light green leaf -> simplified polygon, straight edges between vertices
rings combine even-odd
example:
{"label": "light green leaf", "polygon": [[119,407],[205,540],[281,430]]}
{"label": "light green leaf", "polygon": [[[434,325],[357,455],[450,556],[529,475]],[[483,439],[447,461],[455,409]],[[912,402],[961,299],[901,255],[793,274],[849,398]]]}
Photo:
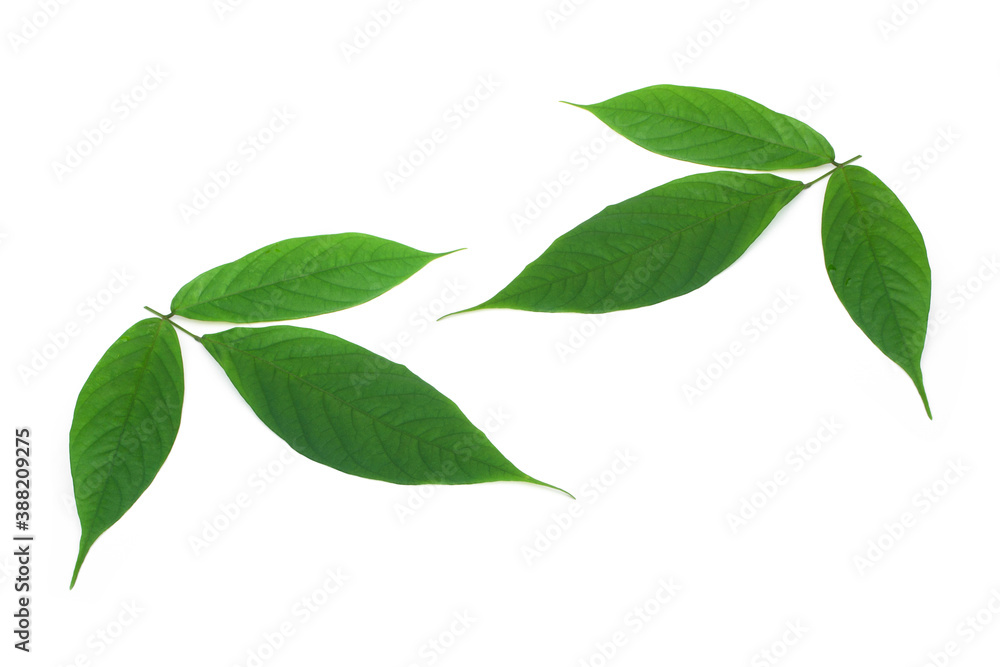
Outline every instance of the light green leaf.
{"label": "light green leaf", "polygon": [[88,551],[99,536],[120,519],[151,483],[171,450],[179,428],[184,389],[182,361],[177,335],[167,321],[151,318],[139,322],[126,331],[109,349],[98,363],[82,388],[75,408],[70,435],[70,460],[76,503],[82,530],[78,557],[71,584],[72,589]]}
{"label": "light green leaf", "polygon": [[797,119],[778,113],[742,96],[722,90],[671,85],[658,85],[623,94],[598,104],[578,106],[591,112],[615,131],[640,146],[661,155],[709,166],[764,171],[813,167],[833,162],[836,154],[828,141],[812,128]]}
{"label": "light green leaf", "polygon": [[367,302],[399,284],[433,260],[450,253],[435,254],[422,252],[395,242],[360,233],[345,233],[284,240],[262,248],[240,259],[205,272],[180,289],[172,301],[172,313],[192,319],[241,323],[264,322],[303,318],[341,310]]}
{"label": "light green leaf", "polygon": [[603,313],[652,305],[698,289],[737,260],[768,225],[777,213],[804,188],[802,183],[773,176],[714,171],[679,179],[607,208],[556,240],[540,257],[526,267],[508,286],[488,301],[471,309],[506,308],[543,312]]}
{"label": "light green leaf", "polygon": [[342,339],[316,330],[287,326],[238,328],[204,336],[200,339],[259,418],[294,449],[310,459],[352,475],[402,484],[464,484],[509,480],[546,485],[521,472],[500,453],[480,430],[472,425],[453,402],[404,367]]}
{"label": "light green leaf", "polygon": [[848,166],[835,171],[828,182],[823,213],[822,236],[827,271],[838,297],[854,321],[875,345],[910,376],[917,388],[929,417],[931,413],[923,382],[920,364],[928,323],[931,293],[931,272],[922,235],[908,212],[893,192],[872,173],[862,167]]}

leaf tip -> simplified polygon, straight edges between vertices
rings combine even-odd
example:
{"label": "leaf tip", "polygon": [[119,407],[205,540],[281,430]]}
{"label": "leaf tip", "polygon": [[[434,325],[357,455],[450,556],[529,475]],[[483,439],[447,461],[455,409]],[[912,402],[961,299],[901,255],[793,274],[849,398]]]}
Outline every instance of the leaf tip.
{"label": "leaf tip", "polygon": [[480,305],[461,310],[446,314],[440,317],[435,321],[439,322],[447,318],[448,318],[465,313],[467,313],[482,309],[487,304],[480,304]]}
{"label": "leaf tip", "polygon": [[932,412],[929,404],[929,400],[925,388],[921,371],[918,365],[915,371],[908,373],[916,388],[923,404],[923,406],[929,419],[933,420]]}
{"label": "leaf tip", "polygon": [[71,590],[75,587],[83,562],[89,550],[89,546],[85,548],[82,542],[71,580],[69,588]]}
{"label": "leaf tip", "polygon": [[917,385],[917,388],[921,398],[927,415],[930,420],[933,420],[933,417],[928,398],[925,391],[922,381]]}
{"label": "leaf tip", "polygon": [[467,250],[467,248],[460,248],[448,251],[441,253],[437,253],[434,255],[434,259],[438,259],[460,252]]}
{"label": "leaf tip", "polygon": [[929,404],[929,400],[925,389],[922,372],[918,364],[913,371],[907,371],[917,390],[929,419],[933,420],[932,412]]}
{"label": "leaf tip", "polygon": [[529,481],[533,484],[552,489],[559,492],[564,494],[574,501],[577,500],[575,496],[566,490],[551,484],[529,477]]}

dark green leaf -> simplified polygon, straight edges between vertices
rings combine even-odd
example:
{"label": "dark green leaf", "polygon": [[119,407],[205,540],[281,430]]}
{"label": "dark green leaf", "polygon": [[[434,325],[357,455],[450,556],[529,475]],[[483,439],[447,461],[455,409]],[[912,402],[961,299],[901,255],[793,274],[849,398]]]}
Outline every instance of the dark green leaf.
{"label": "dark green leaf", "polygon": [[464,484],[508,480],[542,484],[514,467],[464,415],[453,402],[404,367],[349,342],[319,331],[289,326],[238,328],[201,337],[203,343],[256,414],[271,430],[306,457],[349,474],[401,484]]}
{"label": "dark green leaf", "polygon": [[75,584],[82,563],[96,539],[123,516],[150,484],[170,452],[179,428],[184,389],[182,361],[177,336],[171,325],[157,317],[139,322],[126,331],[101,358],[81,390],[75,409],[70,435],[70,459],[76,503],[82,530],[79,553],[71,585]]}
{"label": "dark green leaf", "polygon": [[542,312],[600,313],[649,306],[698,289],[737,260],[768,225],[777,213],[803,189],[802,183],[773,176],[714,171],[679,179],[607,208],[558,239],[495,297],[472,309],[507,308]]}
{"label": "dark green leaf", "polygon": [[771,110],[740,95],[720,90],[670,85],[658,85],[627,93],[594,105],[576,105],[591,112],[615,131],[640,146],[661,155],[709,166],[763,171],[812,167],[834,162],[834,150],[825,138],[803,122]]}
{"label": "dark green leaf", "polygon": [[836,293],[854,321],[882,352],[906,371],[915,384],[929,417],[931,413],[923,383],[920,361],[926,337],[931,297],[931,272],[922,235],[908,212],[893,192],[872,173],[862,167],[848,166],[835,171],[828,183],[823,212],[822,237],[827,270]]}
{"label": "dark green leaf", "polygon": [[359,233],[345,233],[284,240],[260,249],[240,259],[205,272],[180,289],[172,301],[172,313],[193,319],[242,323],[279,321],[313,316],[345,309],[367,302],[399,284],[433,260],[450,253],[435,254],[422,252],[395,242]]}

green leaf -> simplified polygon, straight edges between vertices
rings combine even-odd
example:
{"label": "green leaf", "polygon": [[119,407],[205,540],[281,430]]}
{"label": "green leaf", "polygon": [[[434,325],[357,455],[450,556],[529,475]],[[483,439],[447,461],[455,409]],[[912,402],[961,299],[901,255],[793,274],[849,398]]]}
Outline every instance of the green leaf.
{"label": "green leaf", "polygon": [[240,259],[205,272],[180,289],[171,303],[172,313],[197,320],[243,323],[276,321],[309,317],[345,309],[367,302],[399,284],[433,260],[450,253],[435,254],[422,252],[395,242],[360,233],[345,233],[284,240],[257,250]]}
{"label": "green leaf", "polygon": [[70,433],[70,460],[76,503],[82,530],[78,557],[71,584],[72,589],[88,551],[99,536],[120,519],[151,483],[171,450],[179,428],[184,389],[182,360],[177,336],[171,325],[157,317],[139,322],[126,331],[105,353],[83,386],[76,405]]}
{"label": "green leaf", "polygon": [[471,309],[506,308],[543,312],[603,313],[652,305],[698,289],[737,260],[768,225],[777,213],[803,189],[803,184],[770,175],[716,172],[681,178],[607,208],[556,240],[540,257],[526,267],[508,286],[488,301]]}
{"label": "green leaf", "polygon": [[742,96],[722,90],[671,85],[658,85],[630,92],[593,105],[574,105],[591,112],[616,132],[640,146],[660,155],[709,166],[763,171],[813,167],[833,162],[836,154],[828,141],[812,128],[797,119],[778,113]]}
{"label": "green leaf", "polygon": [[920,362],[925,341],[930,308],[931,288],[931,272],[922,235],[908,212],[893,192],[872,173],[862,167],[848,166],[835,171],[828,182],[823,213],[822,236],[827,271],[838,297],[854,321],[875,345],[910,376],[916,386],[929,417],[931,413],[923,382]]}
{"label": "green leaf", "polygon": [[266,425],[294,449],[312,460],[352,475],[402,484],[464,484],[508,480],[543,484],[516,469],[464,415],[454,403],[404,367],[342,339],[316,330],[287,326],[238,328],[203,336],[201,342],[222,367],[249,406]]}

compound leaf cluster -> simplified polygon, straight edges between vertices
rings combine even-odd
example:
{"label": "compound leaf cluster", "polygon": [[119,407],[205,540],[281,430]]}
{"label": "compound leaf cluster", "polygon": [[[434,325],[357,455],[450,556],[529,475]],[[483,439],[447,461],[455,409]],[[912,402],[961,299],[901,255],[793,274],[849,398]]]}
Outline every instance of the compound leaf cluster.
{"label": "compound leaf cluster", "polygon": [[443,254],[424,253],[394,242],[362,234],[348,233],[283,240],[200,275],[177,292],[169,315],[143,320],[131,327],[111,346],[84,384],[75,409],[70,436],[71,469],[81,529],[79,554],[70,587],[74,586],[82,564],[95,540],[125,514],[152,482],[172,448],[179,429],[184,386],[180,346],[175,328],[191,335],[211,354],[261,421],[299,453],[315,461],[352,475],[401,484],[469,484],[498,481],[519,481],[549,486],[521,472],[466,418],[457,405],[406,368],[357,345],[321,331],[291,326],[237,328],[197,337],[176,324],[173,317],[240,323],[258,323],[323,314],[364,303],[398,284]]}
{"label": "compound leaf cluster", "polygon": [[580,105],[628,140],[657,154],[704,165],[758,171],[786,170],[832,165],[834,170],[807,185],[763,173],[713,172],[681,178],[604,209],[559,238],[494,297],[468,310],[507,308],[540,312],[604,313],[652,305],[691,292],[707,283],[739,258],[787,203],[823,178],[830,177],[822,218],[822,240],[828,272],[835,292],[856,324],[885,355],[904,369],[916,385],[927,414],[931,415],[920,367],[929,314],[930,268],[922,237],[914,221],[894,193],[867,169],[835,161],[835,152],[824,137],[804,123],[728,91],[661,84],[630,92],[597,104]]}

